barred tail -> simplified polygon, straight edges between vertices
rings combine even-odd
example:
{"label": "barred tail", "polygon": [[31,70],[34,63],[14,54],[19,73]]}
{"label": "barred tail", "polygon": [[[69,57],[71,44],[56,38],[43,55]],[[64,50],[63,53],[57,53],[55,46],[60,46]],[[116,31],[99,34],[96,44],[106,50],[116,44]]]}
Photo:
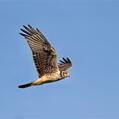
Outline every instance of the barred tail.
{"label": "barred tail", "polygon": [[32,86],[32,83],[28,83],[26,84],[20,85],[17,87],[22,88],[26,88]]}

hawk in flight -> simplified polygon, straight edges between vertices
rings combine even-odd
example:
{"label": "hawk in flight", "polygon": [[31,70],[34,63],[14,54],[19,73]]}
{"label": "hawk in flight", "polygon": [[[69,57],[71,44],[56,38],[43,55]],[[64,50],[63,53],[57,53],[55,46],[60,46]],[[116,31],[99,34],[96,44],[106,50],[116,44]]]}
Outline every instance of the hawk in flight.
{"label": "hawk in flight", "polygon": [[27,87],[39,85],[52,82],[58,81],[67,77],[69,77],[69,74],[67,70],[72,66],[72,64],[69,58],[62,58],[62,60],[60,60],[60,63],[57,63],[57,55],[55,50],[48,41],[42,33],[37,28],[35,29],[29,25],[28,26],[24,26],[23,25],[24,29],[21,29],[22,33],[19,33],[23,36],[24,36],[28,43],[30,47],[32,52],[33,58],[38,74],[39,79],[32,81],[32,82],[17,86],[20,88],[27,88]]}

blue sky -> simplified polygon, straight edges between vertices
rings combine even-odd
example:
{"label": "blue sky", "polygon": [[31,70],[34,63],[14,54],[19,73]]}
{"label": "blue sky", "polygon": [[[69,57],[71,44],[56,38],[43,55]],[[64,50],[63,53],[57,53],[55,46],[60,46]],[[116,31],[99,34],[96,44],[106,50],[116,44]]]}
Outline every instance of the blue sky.
{"label": "blue sky", "polygon": [[[119,12],[119,0],[0,0],[0,31],[1,35],[0,42],[0,56],[1,60],[0,65],[1,78],[0,79],[1,83],[0,88],[0,119],[119,119]],[[22,25],[26,25],[30,24],[34,27],[39,28],[56,49],[58,54],[58,59],[65,56],[71,58],[73,65],[70,71],[71,77],[61,81],[54,83],[26,89],[19,89],[16,87],[20,84],[29,82],[33,80],[37,79],[37,73],[34,66],[30,49],[27,44],[24,38],[19,35],[20,29]]]}

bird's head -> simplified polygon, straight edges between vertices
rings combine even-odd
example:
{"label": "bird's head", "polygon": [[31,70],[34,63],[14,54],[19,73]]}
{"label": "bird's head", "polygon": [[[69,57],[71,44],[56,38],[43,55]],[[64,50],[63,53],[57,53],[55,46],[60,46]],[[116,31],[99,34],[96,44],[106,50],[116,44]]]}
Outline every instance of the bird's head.
{"label": "bird's head", "polygon": [[66,71],[62,71],[61,74],[62,79],[63,78],[70,77],[69,73]]}

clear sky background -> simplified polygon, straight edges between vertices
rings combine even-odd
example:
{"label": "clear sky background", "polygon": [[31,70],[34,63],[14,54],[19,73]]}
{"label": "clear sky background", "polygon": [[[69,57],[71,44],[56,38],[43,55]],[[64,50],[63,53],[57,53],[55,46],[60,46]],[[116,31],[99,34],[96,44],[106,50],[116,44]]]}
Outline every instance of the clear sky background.
{"label": "clear sky background", "polygon": [[[119,0],[0,0],[0,119],[119,119]],[[70,71],[71,77],[61,81],[50,84],[24,89],[19,89],[17,86],[20,84],[26,83],[31,81],[37,79],[37,73],[34,66],[30,49],[27,44],[24,38],[19,35],[20,29],[22,25],[26,25],[30,23],[33,27],[37,27],[41,30],[56,49],[58,54],[58,60],[62,57],[68,57],[73,61],[73,66]]]}

